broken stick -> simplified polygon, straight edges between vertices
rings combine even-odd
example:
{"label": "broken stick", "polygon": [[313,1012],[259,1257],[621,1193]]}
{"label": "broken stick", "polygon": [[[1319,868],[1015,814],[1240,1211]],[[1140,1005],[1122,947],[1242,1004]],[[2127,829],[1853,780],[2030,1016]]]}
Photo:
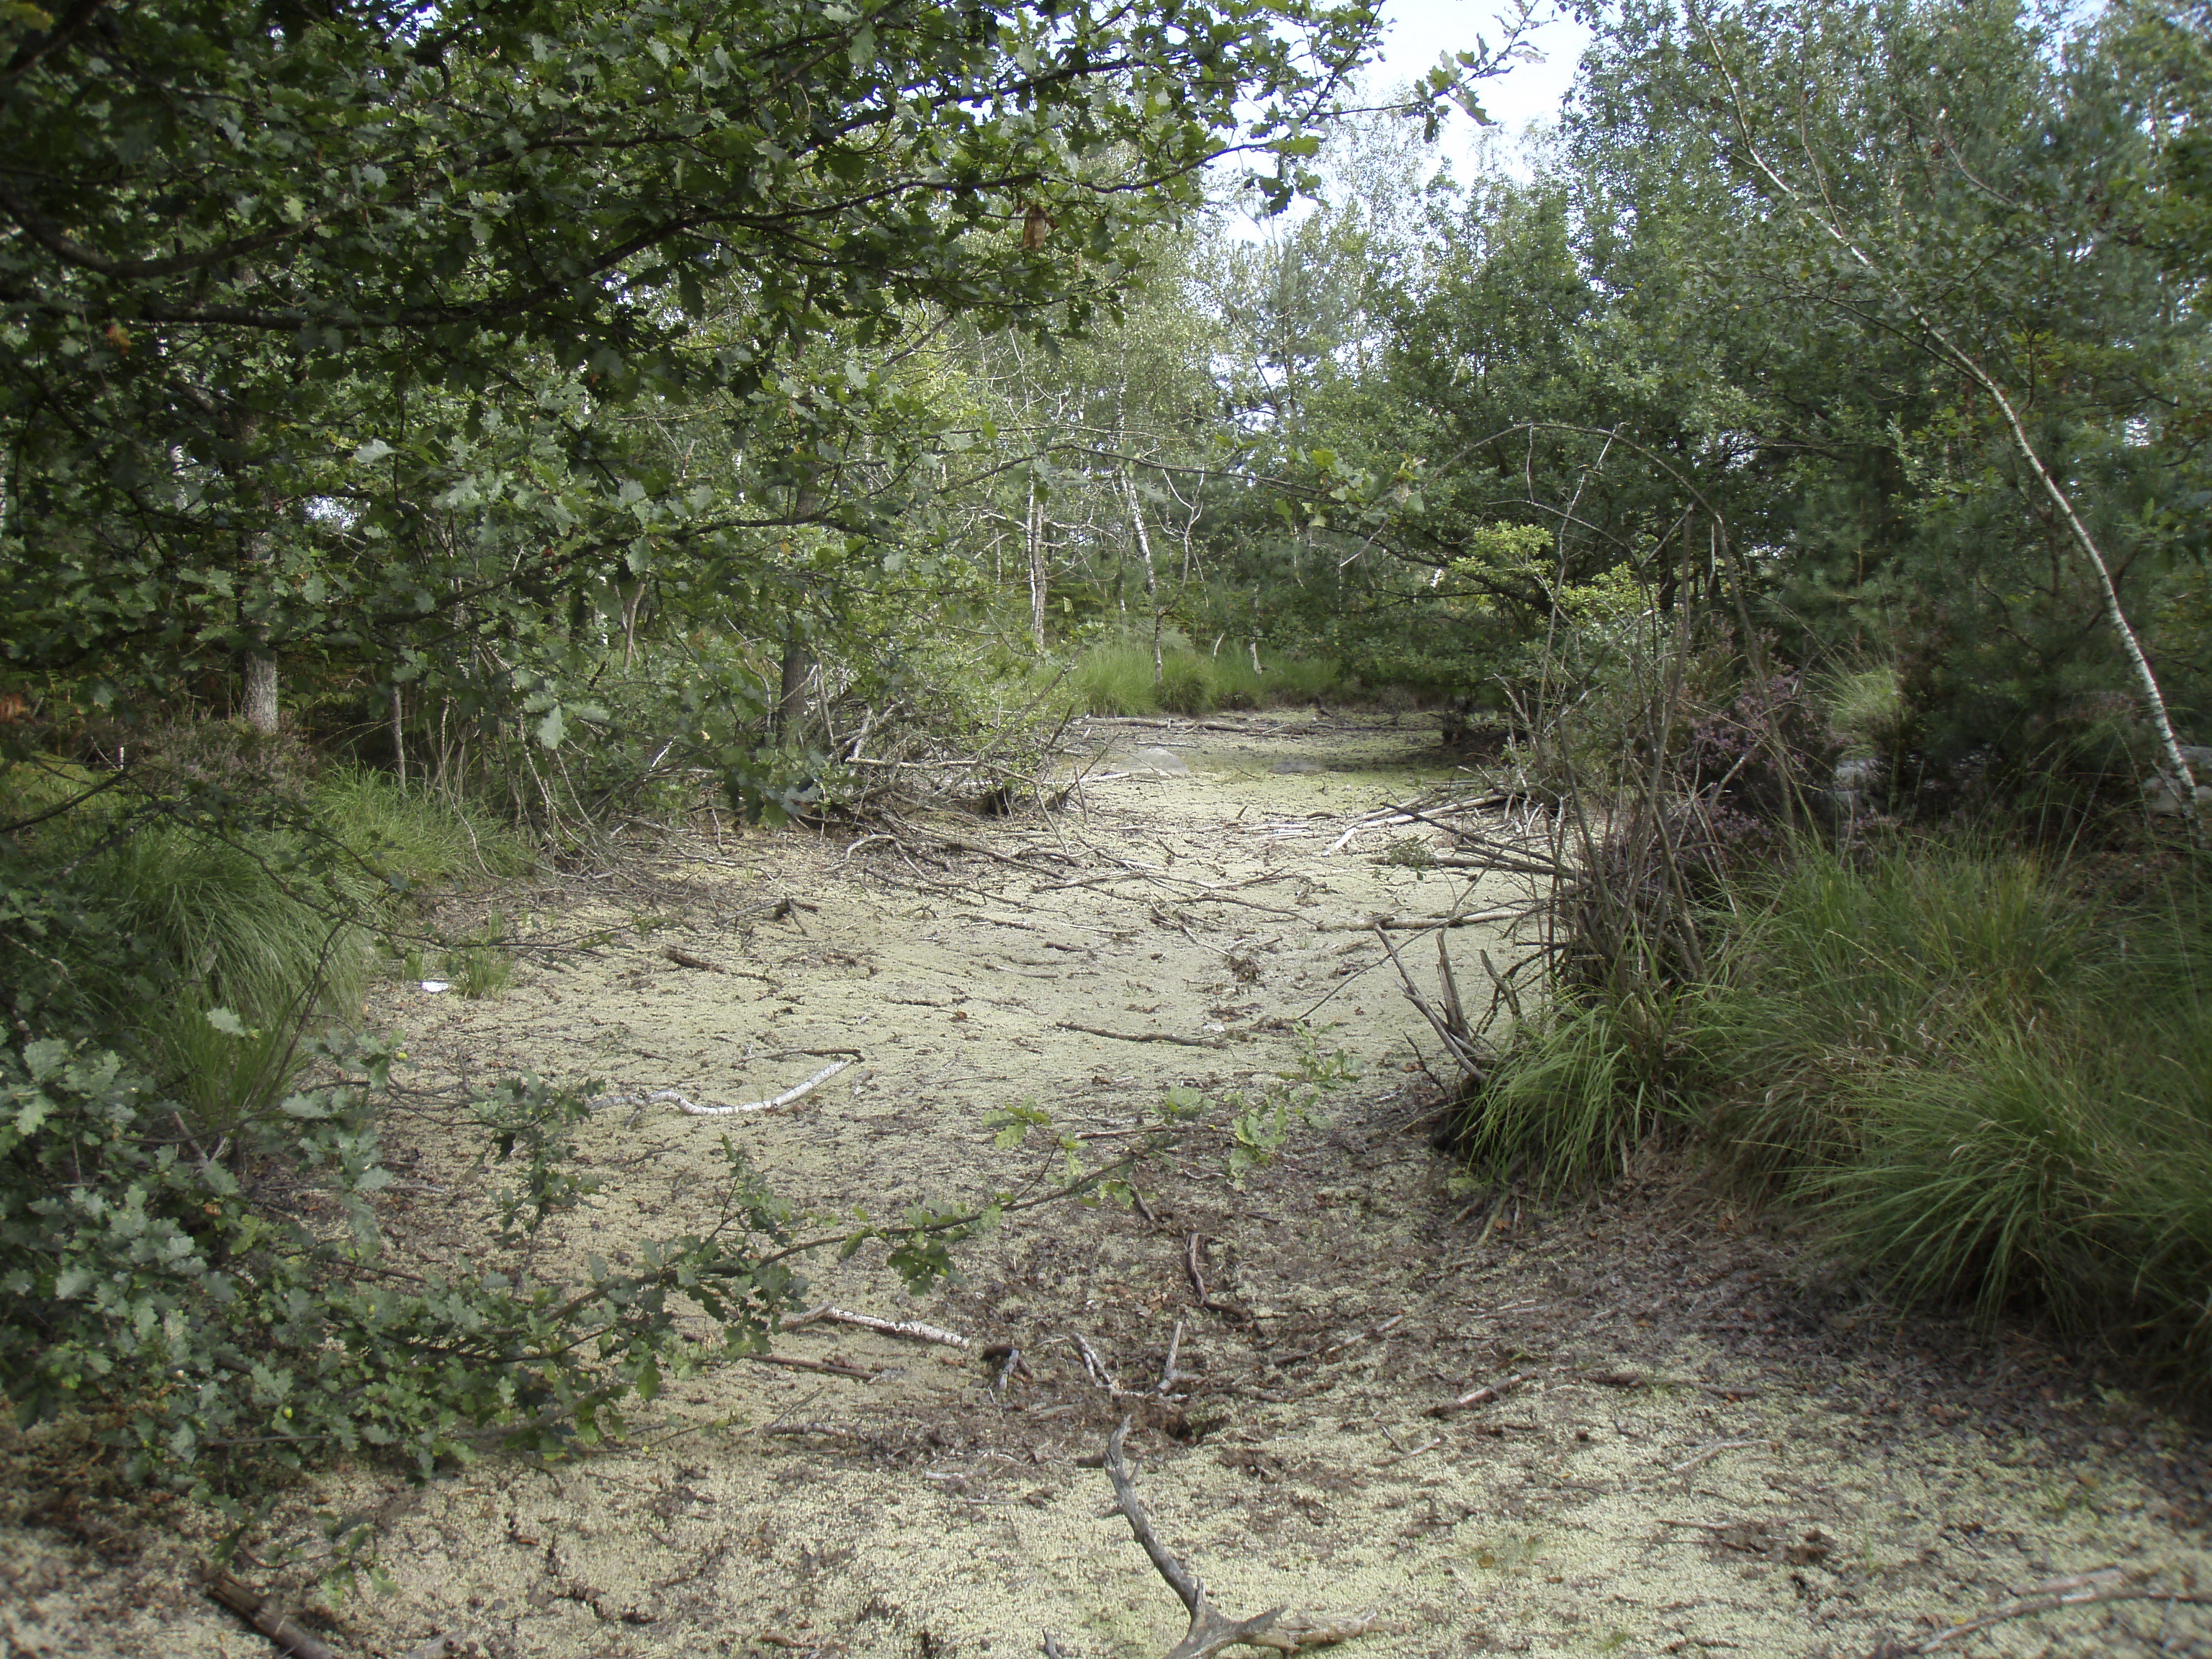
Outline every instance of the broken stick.
{"label": "broken stick", "polygon": [[298,1659],[337,1659],[330,1648],[288,1615],[274,1598],[265,1598],[228,1572],[218,1571],[210,1578],[205,1594],[244,1619],[273,1644],[279,1651]]}
{"label": "broken stick", "polygon": [[1516,1387],[1537,1380],[1540,1373],[1526,1373],[1477,1388],[1451,1401],[1427,1408],[1426,1415],[1440,1417],[1494,1401]]}
{"label": "broken stick", "polygon": [[783,1323],[782,1329],[788,1331],[817,1322],[831,1322],[849,1325],[890,1335],[936,1343],[964,1349],[971,1346],[969,1338],[920,1322],[896,1322],[847,1310],[824,1304]]}
{"label": "broken stick", "polygon": [[1315,1618],[1289,1613],[1279,1607],[1243,1620],[1228,1620],[1210,1604],[1202,1582],[1165,1548],[1137,1495],[1122,1456],[1122,1446],[1132,1424],[1126,1418],[1109,1439],[1102,1462],[1114,1488],[1117,1505],[1131,1527],[1136,1541],[1190,1614],[1188,1632],[1168,1654],[1167,1659],[1206,1659],[1231,1646],[1247,1645],[1289,1653],[1342,1641],[1374,1629],[1378,1619],[1375,1613],[1346,1619]]}
{"label": "broken stick", "polygon": [[851,1059],[834,1061],[799,1084],[772,1097],[756,1102],[729,1105],[696,1104],[678,1097],[676,1102],[681,1110],[692,1115],[721,1115],[762,1111],[778,1111],[799,1102],[854,1063]]}
{"label": "broken stick", "polygon": [[844,1376],[864,1381],[873,1381],[876,1374],[848,1364],[774,1354],[758,1354],[748,1357],[755,1362],[791,1369]]}
{"label": "broken stick", "polygon": [[1055,1022],[1054,1028],[1109,1039],[1130,1042],[1157,1042],[1201,1048],[1216,1049],[1224,1046],[1219,1041],[1192,1037],[1176,1034],[1156,1032],[1134,1033],[1117,1031],[1066,1021]]}

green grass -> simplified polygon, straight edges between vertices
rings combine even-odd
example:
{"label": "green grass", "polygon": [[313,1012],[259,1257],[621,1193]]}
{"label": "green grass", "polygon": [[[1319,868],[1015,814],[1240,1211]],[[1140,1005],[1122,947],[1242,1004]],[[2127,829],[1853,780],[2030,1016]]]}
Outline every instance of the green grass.
{"label": "green grass", "polygon": [[[249,1024],[285,1020],[318,1005],[340,1011],[355,1004],[366,974],[367,935],[354,911],[374,894],[368,883],[340,867],[326,884],[292,863],[295,849],[277,834],[250,834],[231,841],[183,826],[160,824],[140,829],[83,865],[83,901],[152,968],[212,1005],[228,1007]],[[109,994],[132,998],[133,988],[117,985]]]}
{"label": "green grass", "polygon": [[511,829],[468,805],[421,790],[403,791],[391,775],[360,768],[335,771],[315,787],[313,800],[319,819],[355,854],[410,887],[440,882],[515,877],[527,870],[534,856],[528,843]]}
{"label": "green grass", "polygon": [[1720,1176],[1817,1218],[1832,1242],[1902,1299],[2041,1310],[2069,1334],[2099,1334],[2206,1381],[2212,1330],[2212,909],[2197,892],[2124,908],[2103,900],[2075,871],[1981,843],[1918,844],[1850,862],[1825,847],[1800,847],[1785,869],[1740,886],[1712,922],[1709,974],[1688,986],[1626,977],[1625,988],[1541,1013],[1510,1040],[1491,1085],[1467,1109],[1465,1146],[1488,1169],[1520,1157],[1555,1187],[1617,1170],[1655,1130],[1697,1149]]}
{"label": "green grass", "polygon": [[1248,658],[1227,650],[1216,657],[1181,647],[1163,652],[1159,680],[1156,684],[1150,644],[1128,641],[1093,645],[1079,657],[1067,679],[1079,708],[1094,714],[1133,716],[1168,714],[1195,716],[1218,709],[1245,709],[1311,701],[1316,696],[1338,696],[1342,677],[1334,665],[1317,659],[1263,655],[1264,672],[1255,673]]}
{"label": "green grass", "polygon": [[[407,894],[435,884],[517,874],[529,864],[528,846],[506,828],[438,798],[404,792],[378,773],[337,773],[304,791],[310,828],[234,828],[219,833],[193,821],[157,817],[133,822],[131,798],[115,789],[7,845],[0,886],[57,908],[40,972],[54,1013],[137,1052],[197,1125],[222,1133],[246,1115],[270,1111],[290,1091],[304,1062],[303,1035],[356,1014],[374,961],[373,938],[398,918]],[[88,780],[66,769],[18,769],[0,781],[18,816],[67,800]],[[511,959],[487,937],[461,940],[452,969],[468,995],[495,995],[511,973]]]}

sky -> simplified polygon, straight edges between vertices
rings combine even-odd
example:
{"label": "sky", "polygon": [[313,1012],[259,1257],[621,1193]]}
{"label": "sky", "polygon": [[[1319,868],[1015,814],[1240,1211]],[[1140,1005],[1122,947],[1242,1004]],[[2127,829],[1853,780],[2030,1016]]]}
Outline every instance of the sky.
{"label": "sky", "polygon": [[[1387,22],[1381,63],[1367,70],[1370,84],[1384,88],[1428,70],[1446,52],[1472,49],[1479,34],[1495,45],[1501,35],[1492,6],[1477,0],[1388,0],[1382,9]],[[1569,18],[1551,22],[1531,36],[1531,43],[1546,56],[1543,63],[1517,64],[1502,77],[1484,83],[1480,99],[1487,113],[1513,137],[1529,122],[1555,119],[1589,32]],[[1470,152],[1475,127],[1467,117],[1455,114],[1453,130],[1443,142],[1457,161]],[[1455,168],[1463,179],[1470,170],[1463,165]]]}
{"label": "sky", "polygon": [[[1502,37],[1490,0],[1386,0],[1382,10],[1385,21],[1380,59],[1366,67],[1363,78],[1370,97],[1376,98],[1434,66],[1443,54],[1472,49],[1479,34],[1495,46]],[[1531,124],[1555,120],[1589,33],[1570,18],[1544,25],[1528,39],[1543,60],[1517,63],[1505,74],[1481,83],[1480,100],[1496,125],[1491,132],[1509,141],[1492,155],[1489,164],[1518,173],[1512,142]],[[1450,123],[1439,137],[1439,151],[1463,183],[1484,171],[1474,161],[1481,130],[1457,107],[1449,106]],[[1310,203],[1294,202],[1283,222],[1262,221],[1238,212],[1224,221],[1229,235],[1239,240],[1261,240],[1282,222],[1293,222],[1312,209]]]}

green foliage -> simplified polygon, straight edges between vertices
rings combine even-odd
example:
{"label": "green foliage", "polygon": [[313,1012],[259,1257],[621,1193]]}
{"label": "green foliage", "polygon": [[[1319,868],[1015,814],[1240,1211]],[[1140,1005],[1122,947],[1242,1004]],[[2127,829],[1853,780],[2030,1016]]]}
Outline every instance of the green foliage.
{"label": "green foliage", "polygon": [[1540,1179],[1560,1185],[1620,1169],[1650,1133],[1689,1139],[1728,1177],[1817,1212],[1839,1246],[1906,1297],[1972,1301],[1987,1313],[2032,1301],[2073,1332],[2122,1335],[2156,1358],[2200,1366],[2208,1350],[2202,1303],[2212,1262],[2212,917],[2193,890],[2162,902],[2118,907],[2083,886],[2085,876],[1986,844],[1912,843],[1856,859],[1805,845],[1774,875],[1742,881],[1720,914],[1707,976],[1672,987],[1646,979],[1552,1006],[1510,1039],[1495,1076],[1470,1106],[1468,1151],[1486,1169],[1526,1156]]}
{"label": "green foliage", "polygon": [[514,954],[502,945],[507,931],[505,917],[495,912],[476,928],[461,937],[447,954],[442,972],[463,996],[474,1000],[494,997],[503,992],[512,979]]}
{"label": "green foliage", "polygon": [[525,837],[466,799],[402,789],[390,775],[361,767],[339,768],[315,785],[312,797],[319,822],[370,870],[392,885],[414,890],[438,883],[509,878],[526,872],[534,862],[533,852]]}
{"label": "green foliage", "polygon": [[1107,643],[1090,647],[1077,660],[1069,682],[1079,707],[1088,713],[1116,715],[1179,714],[1195,717],[1218,708],[1246,709],[1310,701],[1317,696],[1343,695],[1342,680],[1334,665],[1318,659],[1271,655],[1262,672],[1255,672],[1249,661],[1227,653],[1210,657],[1182,647],[1163,651],[1160,681],[1155,685],[1150,647],[1133,642]]}

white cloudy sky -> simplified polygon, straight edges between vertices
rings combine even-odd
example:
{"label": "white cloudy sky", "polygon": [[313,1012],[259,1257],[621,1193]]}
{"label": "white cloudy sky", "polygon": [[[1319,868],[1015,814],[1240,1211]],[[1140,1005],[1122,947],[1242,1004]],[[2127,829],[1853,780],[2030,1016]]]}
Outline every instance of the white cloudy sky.
{"label": "white cloudy sky", "polygon": [[[1375,84],[1387,87],[1428,70],[1446,52],[1472,49],[1478,34],[1495,43],[1500,36],[1492,6],[1479,0],[1389,0],[1382,10],[1388,22],[1381,64],[1367,71]],[[1481,98],[1487,113],[1514,134],[1530,121],[1554,118],[1589,33],[1578,23],[1564,19],[1549,23],[1531,39],[1547,61],[1517,65],[1503,77],[1486,84]],[[1463,151],[1474,125],[1462,115],[1453,149]]]}

